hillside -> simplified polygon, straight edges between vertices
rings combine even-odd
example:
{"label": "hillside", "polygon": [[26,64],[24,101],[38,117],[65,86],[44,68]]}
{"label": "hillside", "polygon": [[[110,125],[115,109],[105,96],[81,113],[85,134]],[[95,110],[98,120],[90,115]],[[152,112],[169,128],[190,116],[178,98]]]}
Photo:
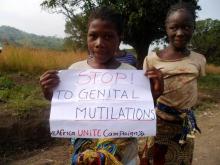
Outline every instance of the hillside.
{"label": "hillside", "polygon": [[44,48],[49,49],[62,50],[63,48],[63,46],[64,40],[60,38],[54,37],[41,36],[25,32],[15,28],[8,26],[0,26],[0,43],[7,42],[10,44],[12,44],[18,46],[24,46],[34,48]]}

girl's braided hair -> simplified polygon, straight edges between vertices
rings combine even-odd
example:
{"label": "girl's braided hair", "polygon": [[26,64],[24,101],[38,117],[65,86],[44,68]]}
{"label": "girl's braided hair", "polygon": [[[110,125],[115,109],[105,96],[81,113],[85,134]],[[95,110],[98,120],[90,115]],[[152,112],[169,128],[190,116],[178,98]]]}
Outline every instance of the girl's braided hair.
{"label": "girl's braided hair", "polygon": [[167,23],[169,16],[173,14],[175,12],[179,10],[185,10],[192,16],[192,20],[194,23],[195,25],[196,15],[196,6],[191,3],[183,2],[182,1],[178,3],[171,6],[167,13],[165,23]]}

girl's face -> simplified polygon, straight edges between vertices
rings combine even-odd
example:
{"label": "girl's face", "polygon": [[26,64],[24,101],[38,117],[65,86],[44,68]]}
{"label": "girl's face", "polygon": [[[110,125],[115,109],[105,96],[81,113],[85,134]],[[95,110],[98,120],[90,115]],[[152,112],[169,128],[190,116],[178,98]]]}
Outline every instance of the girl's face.
{"label": "girl's face", "polygon": [[179,49],[186,48],[187,44],[190,40],[192,36],[194,29],[194,22],[190,13],[185,10],[177,10],[177,11],[171,14],[168,18],[166,24],[166,31],[168,36],[169,42],[169,44]]}
{"label": "girl's face", "polygon": [[106,63],[111,60],[114,56],[115,53],[119,46],[120,40],[119,36],[113,23],[99,19],[95,19],[90,22],[88,30],[87,39],[88,48],[90,55],[94,58],[96,62],[102,64]]}

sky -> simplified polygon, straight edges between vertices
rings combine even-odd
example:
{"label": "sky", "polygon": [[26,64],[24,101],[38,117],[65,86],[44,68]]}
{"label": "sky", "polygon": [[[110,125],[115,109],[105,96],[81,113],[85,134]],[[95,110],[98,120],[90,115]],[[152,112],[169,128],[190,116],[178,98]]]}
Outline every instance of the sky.
{"label": "sky", "polygon": [[64,29],[65,22],[65,18],[63,15],[59,14],[52,14],[47,11],[43,10],[42,9],[40,5],[41,4],[43,0],[0,0],[0,26],[3,25],[11,26],[23,31],[30,33],[33,33],[39,35],[52,36],[63,37],[65,36]]}
{"label": "sky", "polygon": [[[40,4],[43,0],[0,0],[0,26],[3,25],[11,26],[26,32],[35,34],[40,35],[50,36],[65,37],[64,28],[65,22],[65,18],[63,15],[59,14],[52,14],[47,11],[41,9]],[[205,18],[219,19],[220,21],[220,11],[219,13],[220,0],[199,0],[199,5],[201,6],[202,10],[198,12],[198,19],[207,19]]]}

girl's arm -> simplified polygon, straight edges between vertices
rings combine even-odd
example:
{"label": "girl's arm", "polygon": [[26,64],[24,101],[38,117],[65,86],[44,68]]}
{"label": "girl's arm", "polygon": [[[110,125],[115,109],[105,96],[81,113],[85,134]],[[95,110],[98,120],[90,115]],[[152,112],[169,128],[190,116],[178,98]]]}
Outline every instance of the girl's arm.
{"label": "girl's arm", "polygon": [[159,69],[153,68],[148,70],[145,73],[145,74],[150,80],[151,85],[151,89],[154,101],[156,103],[157,98],[161,95],[163,94],[164,88],[164,84],[162,72]]}

